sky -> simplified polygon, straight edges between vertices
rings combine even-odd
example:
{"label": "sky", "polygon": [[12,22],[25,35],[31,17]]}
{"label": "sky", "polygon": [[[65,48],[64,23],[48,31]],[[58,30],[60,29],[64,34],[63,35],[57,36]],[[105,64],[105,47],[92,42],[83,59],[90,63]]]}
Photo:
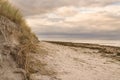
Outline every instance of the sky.
{"label": "sky", "polygon": [[69,38],[88,39],[99,39],[116,40],[120,40],[120,0],[9,0],[12,4],[20,9],[23,14],[25,18],[27,23],[38,36],[42,38]]}

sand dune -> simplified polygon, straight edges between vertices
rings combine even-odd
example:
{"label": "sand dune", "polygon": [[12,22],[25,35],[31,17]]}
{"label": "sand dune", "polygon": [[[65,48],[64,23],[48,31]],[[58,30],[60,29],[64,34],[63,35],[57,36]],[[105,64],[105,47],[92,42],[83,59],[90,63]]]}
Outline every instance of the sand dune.
{"label": "sand dune", "polygon": [[22,72],[22,69],[18,68],[17,64],[15,62],[10,54],[10,51],[5,49],[3,47],[2,48],[0,44],[0,80],[25,80],[25,79],[24,75],[25,76]]}

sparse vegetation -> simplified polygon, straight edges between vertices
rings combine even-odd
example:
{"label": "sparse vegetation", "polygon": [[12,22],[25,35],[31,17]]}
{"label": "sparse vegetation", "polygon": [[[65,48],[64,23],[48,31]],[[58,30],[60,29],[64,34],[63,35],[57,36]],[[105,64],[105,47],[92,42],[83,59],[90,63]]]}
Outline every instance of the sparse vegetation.
{"label": "sparse vegetation", "polygon": [[14,7],[10,4],[9,3],[7,0],[0,0],[0,15],[2,15],[8,18],[16,23],[23,24],[24,22],[24,20],[19,10]]}
{"label": "sparse vegetation", "polygon": [[8,0],[0,0],[0,15],[6,17],[18,25],[18,27],[20,27],[22,32],[21,36],[22,35],[20,38],[21,41],[22,39],[21,43],[25,44],[23,43],[26,42],[26,39],[29,40],[33,38],[37,38],[35,36],[31,31],[31,30],[26,24],[25,20],[24,20],[22,15],[21,14],[19,10],[10,4],[9,4]]}
{"label": "sparse vegetation", "polygon": [[[29,66],[28,68],[29,64],[29,53],[32,52],[36,52],[37,49],[36,44],[36,43],[38,40],[34,33],[31,32],[31,30],[27,25],[23,17],[20,12],[20,11],[10,4],[9,4],[8,0],[0,0],[0,16],[4,16],[5,17],[16,24],[18,28],[19,29],[20,29],[18,33],[14,33],[17,34],[18,34],[18,40],[20,44],[19,45],[17,49],[19,50],[15,52],[17,53],[15,54],[14,52],[13,56],[18,64],[19,66],[20,67],[25,69],[28,74],[29,72]],[[0,27],[2,27],[1,25]]]}

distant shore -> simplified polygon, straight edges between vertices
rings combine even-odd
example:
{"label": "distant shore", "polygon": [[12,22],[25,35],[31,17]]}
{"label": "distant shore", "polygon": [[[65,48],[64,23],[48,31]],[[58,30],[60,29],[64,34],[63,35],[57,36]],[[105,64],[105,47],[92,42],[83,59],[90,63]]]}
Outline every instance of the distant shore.
{"label": "distant shore", "polygon": [[114,46],[103,45],[90,43],[78,43],[70,42],[56,41],[44,41],[47,42],[60,45],[72,47],[79,47],[92,49],[99,50],[100,53],[104,53],[102,55],[106,57],[111,57],[112,58],[120,61],[120,47]]}
{"label": "distant shore", "polygon": [[49,38],[51,39],[47,38],[49,39],[38,39],[41,41],[49,41],[62,42],[68,42],[79,43],[83,43],[96,44],[105,45],[109,46],[113,46],[120,47],[120,40],[109,40],[95,39],[69,39],[65,38],[67,39],[62,38],[58,39],[60,38],[56,39],[52,38],[54,39]]}

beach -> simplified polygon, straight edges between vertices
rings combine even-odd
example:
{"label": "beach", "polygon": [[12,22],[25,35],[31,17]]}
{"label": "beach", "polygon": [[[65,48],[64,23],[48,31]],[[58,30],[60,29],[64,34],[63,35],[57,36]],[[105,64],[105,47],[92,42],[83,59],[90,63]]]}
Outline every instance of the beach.
{"label": "beach", "polygon": [[34,80],[119,80],[120,78],[119,73],[120,75],[120,63],[119,59],[120,59],[119,51],[119,47],[107,46],[95,44],[74,43],[68,42],[62,42],[56,41],[58,42],[52,41],[41,41],[39,45],[40,49],[39,54],[32,54],[33,64],[34,65],[33,69],[37,70],[39,72],[31,74],[31,78]]}

